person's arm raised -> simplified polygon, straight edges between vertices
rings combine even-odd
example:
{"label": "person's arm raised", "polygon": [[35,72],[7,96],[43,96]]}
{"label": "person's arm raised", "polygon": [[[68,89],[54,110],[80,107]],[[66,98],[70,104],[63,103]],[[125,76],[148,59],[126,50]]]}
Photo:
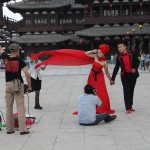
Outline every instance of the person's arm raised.
{"label": "person's arm raised", "polygon": [[98,51],[99,50],[95,49],[90,51],[85,52],[85,55],[92,58],[95,58],[95,55],[97,55]]}

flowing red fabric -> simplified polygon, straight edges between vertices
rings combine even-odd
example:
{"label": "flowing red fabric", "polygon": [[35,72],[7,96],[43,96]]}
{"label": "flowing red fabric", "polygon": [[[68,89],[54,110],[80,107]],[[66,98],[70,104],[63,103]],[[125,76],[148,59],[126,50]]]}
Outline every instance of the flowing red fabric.
{"label": "flowing red fabric", "polygon": [[[31,54],[31,56],[29,56],[33,59],[36,59],[42,55],[47,54],[45,55],[50,55],[51,57],[47,60],[44,61],[36,66],[35,68],[37,68],[42,65],[49,65],[47,64],[56,65],[62,65],[71,66],[75,65],[75,66],[79,65],[83,65],[90,64],[93,62],[93,58],[91,58],[85,55],[85,52],[81,50],[67,49],[62,49],[60,50],[56,50],[44,51],[37,54]],[[99,47],[102,53],[104,53],[104,54],[108,52],[110,48],[109,49],[109,45],[105,44],[101,44],[100,46],[99,44]],[[105,58],[103,59],[105,60],[107,59]],[[104,58],[100,58],[102,59]]]}
{"label": "flowing red fabric", "polygon": [[40,67],[42,65],[56,65],[73,66],[84,65],[93,63],[93,61],[94,59],[89,57],[85,55],[85,51],[80,50],[68,49],[62,49],[60,50],[55,50],[47,51],[43,51],[37,54],[32,54],[29,56],[33,59],[35,59],[41,56],[42,55],[50,55],[50,58],[42,62],[35,67],[36,68]]}

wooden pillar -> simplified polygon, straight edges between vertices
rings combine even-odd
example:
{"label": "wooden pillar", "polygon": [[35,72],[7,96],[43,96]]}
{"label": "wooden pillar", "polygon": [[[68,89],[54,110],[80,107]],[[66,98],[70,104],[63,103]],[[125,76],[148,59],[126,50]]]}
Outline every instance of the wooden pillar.
{"label": "wooden pillar", "polygon": [[0,3],[0,20],[4,19],[3,18],[3,3]]}
{"label": "wooden pillar", "polygon": [[130,15],[132,16],[133,15],[132,8],[132,4],[130,2]]}
{"label": "wooden pillar", "polygon": [[93,7],[91,3],[90,8],[90,17],[94,16],[93,15]]}
{"label": "wooden pillar", "polygon": [[101,4],[100,6],[100,15],[102,18],[103,14],[103,8]]}
{"label": "wooden pillar", "polygon": [[122,2],[120,5],[120,16],[122,16],[123,11],[122,6]]}
{"label": "wooden pillar", "polygon": [[94,39],[91,39],[91,50],[95,49],[94,48]]}

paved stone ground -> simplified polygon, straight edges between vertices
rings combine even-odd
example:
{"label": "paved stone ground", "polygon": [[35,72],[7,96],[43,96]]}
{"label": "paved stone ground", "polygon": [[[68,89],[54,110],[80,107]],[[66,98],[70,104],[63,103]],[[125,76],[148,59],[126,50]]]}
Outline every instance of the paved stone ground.
{"label": "paved stone ground", "polygon": [[[120,78],[119,74],[116,79],[116,83],[114,86],[110,86],[108,81],[106,78],[106,82],[111,101],[111,107],[116,110],[116,114],[118,117],[114,122],[108,123],[101,122],[100,125],[90,127],[86,127],[80,126],[77,122],[77,116],[72,115],[72,111],[73,112],[77,110],[77,99],[79,95],[83,92],[83,88],[86,82],[91,65],[86,66],[72,67],[48,66],[47,70],[43,74],[43,78],[42,89],[40,99],[43,110],[34,110],[34,93],[29,94],[30,100],[30,114],[36,116],[36,123],[31,127],[29,135],[20,136],[19,131],[16,131],[15,134],[9,135],[6,134],[5,127],[0,132],[0,150],[150,150],[150,73],[148,72],[140,71],[140,78],[138,78],[137,84],[135,89],[134,106],[136,111],[129,115],[125,114],[125,110],[124,105],[122,88]],[[5,114],[5,103],[4,96],[5,84],[4,71],[0,70],[0,110]],[[28,105],[27,96],[25,94],[25,100],[26,108]],[[109,65],[110,72],[112,72],[114,65]],[[14,112],[16,112],[16,108],[14,106]]]}

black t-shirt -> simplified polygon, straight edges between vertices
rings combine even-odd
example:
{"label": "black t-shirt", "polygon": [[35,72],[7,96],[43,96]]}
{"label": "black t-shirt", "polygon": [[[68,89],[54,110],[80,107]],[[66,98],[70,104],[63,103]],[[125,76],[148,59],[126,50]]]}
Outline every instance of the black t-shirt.
{"label": "black t-shirt", "polygon": [[12,81],[12,80],[17,78],[21,80],[22,84],[23,82],[23,80],[21,74],[21,69],[25,67],[26,65],[25,63],[21,58],[17,57],[12,57],[14,58],[9,57],[6,53],[2,53],[2,59],[4,60],[5,68],[6,71],[5,72],[6,82]]}

